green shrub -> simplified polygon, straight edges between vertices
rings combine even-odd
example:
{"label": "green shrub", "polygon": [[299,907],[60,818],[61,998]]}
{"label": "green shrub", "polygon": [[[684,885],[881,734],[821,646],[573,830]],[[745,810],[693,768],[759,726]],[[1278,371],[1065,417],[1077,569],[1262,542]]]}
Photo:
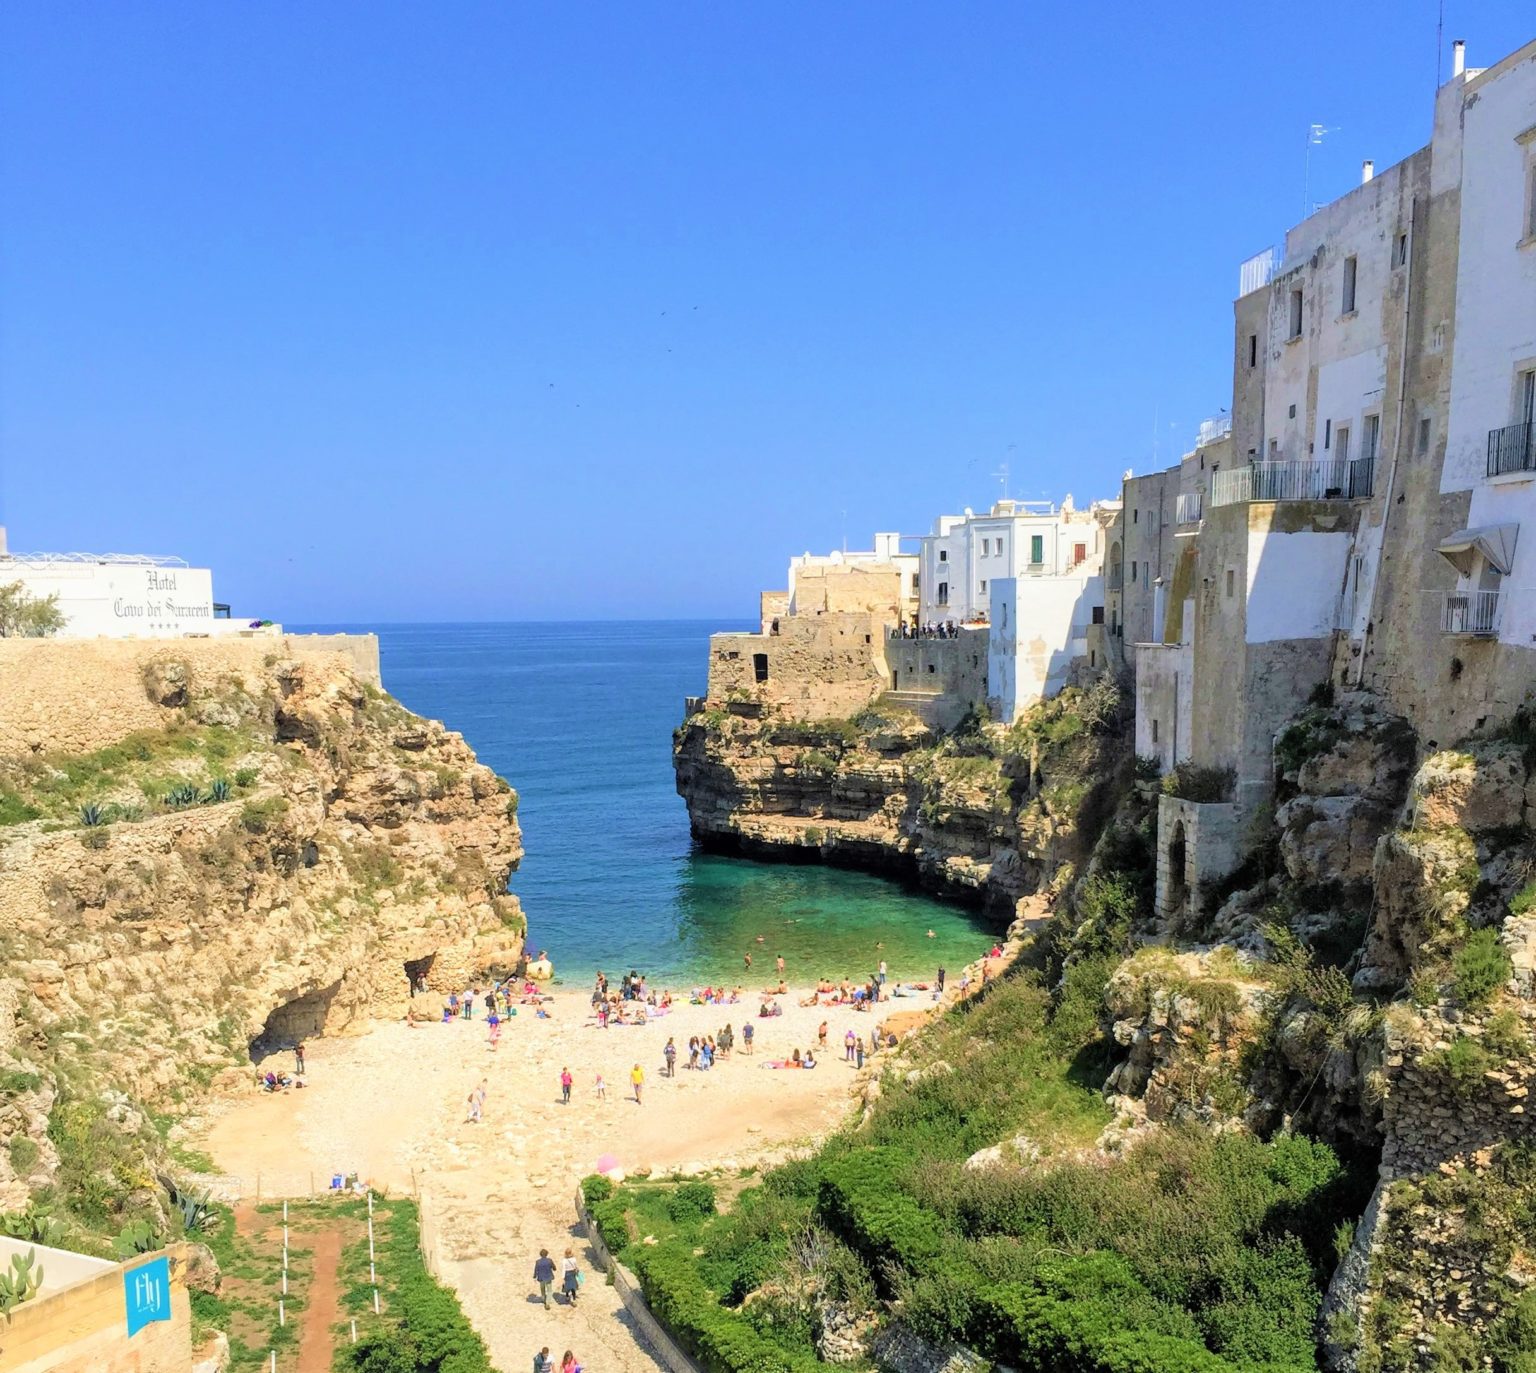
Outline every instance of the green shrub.
{"label": "green shrub", "polygon": [[1223,803],[1231,800],[1236,774],[1232,767],[1215,767],[1182,762],[1165,776],[1162,783],[1162,791],[1166,795],[1197,803]]}
{"label": "green shrub", "polygon": [[252,786],[259,777],[259,771],[256,767],[245,766],[236,770],[233,775],[233,780],[236,787],[243,790]]}
{"label": "green shrub", "polygon": [[1525,1056],[1531,1049],[1531,1039],[1520,1016],[1512,1010],[1504,1009],[1494,1014],[1485,1025],[1483,1040],[1485,1046],[1500,1059],[1505,1061]]}
{"label": "green shrub", "polygon": [[792,1350],[765,1336],[745,1318],[721,1306],[714,1294],[701,1286],[691,1255],[679,1246],[666,1244],[639,1250],[633,1261],[649,1304],[661,1323],[709,1373],[813,1373],[822,1367],[809,1350]]}
{"label": "green shrub", "polygon": [[13,1170],[19,1176],[25,1177],[37,1163],[40,1155],[40,1150],[36,1142],[26,1135],[18,1133],[10,1138],[8,1149],[9,1156]]}
{"label": "green shrub", "polygon": [[1459,1033],[1446,1049],[1433,1052],[1425,1057],[1426,1066],[1443,1073],[1456,1093],[1460,1095],[1471,1095],[1477,1088],[1485,1072],[1497,1066],[1497,1061],[1478,1038]]}
{"label": "green shrub", "polygon": [[1453,986],[1456,996],[1464,1006],[1475,1008],[1485,1005],[1508,981],[1512,973],[1511,961],[1502,944],[1497,929],[1485,927],[1474,931],[1453,955]]}
{"label": "green shrub", "polygon": [[286,816],[290,807],[287,799],[279,795],[246,802],[241,811],[241,824],[249,832],[255,834],[265,834],[278,827]]}
{"label": "green shrub", "polygon": [[584,1203],[590,1209],[612,1197],[616,1189],[611,1179],[594,1173],[582,1179],[581,1186]]}
{"label": "green shrub", "polygon": [[699,1220],[714,1213],[716,1208],[715,1189],[707,1182],[692,1180],[681,1184],[667,1199],[666,1210],[671,1219],[681,1224]]}
{"label": "green shrub", "polygon": [[891,1148],[873,1147],[855,1152],[829,1165],[819,1187],[818,1212],[829,1228],[876,1266],[889,1258],[911,1269],[924,1269],[940,1252],[942,1234],[936,1217],[901,1187],[900,1180],[904,1166],[903,1154]]}

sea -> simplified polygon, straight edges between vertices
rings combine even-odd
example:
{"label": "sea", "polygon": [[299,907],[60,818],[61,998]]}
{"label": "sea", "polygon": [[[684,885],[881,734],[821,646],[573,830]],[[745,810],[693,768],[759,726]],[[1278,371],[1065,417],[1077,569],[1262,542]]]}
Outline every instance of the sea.
{"label": "sea", "polygon": [[528,917],[530,950],[547,950],[561,982],[586,984],[596,970],[645,972],[652,985],[680,988],[707,983],[765,985],[780,954],[792,983],[816,976],[867,976],[884,957],[895,980],[927,980],[939,965],[954,969],[983,953],[996,934],[974,913],[883,877],[811,864],[766,862],[704,853],[691,839],[685,807],[675,791],[671,754],[673,730],[683,719],[684,696],[704,693],[710,633],[750,626],[691,621],[623,621],[309,626],[316,631],[374,632],[379,635],[383,686],[409,708],[461,732],[480,758],[517,788],[526,855],[508,883]]}

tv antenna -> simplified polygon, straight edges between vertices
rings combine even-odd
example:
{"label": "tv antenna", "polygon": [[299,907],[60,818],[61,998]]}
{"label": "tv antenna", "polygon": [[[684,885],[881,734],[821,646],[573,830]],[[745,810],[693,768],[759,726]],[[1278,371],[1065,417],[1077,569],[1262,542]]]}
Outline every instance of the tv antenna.
{"label": "tv antenna", "polygon": [[1315,208],[1310,199],[1310,156],[1312,147],[1320,145],[1327,134],[1340,131],[1342,126],[1325,126],[1319,123],[1311,123],[1308,128],[1304,164],[1304,189],[1302,218],[1310,217]]}
{"label": "tv antenna", "polygon": [[993,478],[999,480],[1002,493],[1002,499],[1007,500],[1008,495],[1010,472],[1009,464],[1005,461],[1001,463],[999,468],[991,474]]}

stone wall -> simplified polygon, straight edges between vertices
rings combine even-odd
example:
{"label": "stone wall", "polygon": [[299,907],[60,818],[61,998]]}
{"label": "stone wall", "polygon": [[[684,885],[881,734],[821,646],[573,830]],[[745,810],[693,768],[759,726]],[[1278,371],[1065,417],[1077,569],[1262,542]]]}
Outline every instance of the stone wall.
{"label": "stone wall", "polygon": [[885,663],[885,639],[891,621],[862,612],[795,615],[781,620],[779,634],[718,634],[711,636],[707,700],[715,704],[738,697],[786,708],[806,719],[847,717],[872,700],[889,684]]}
{"label": "stone wall", "polygon": [[[1159,799],[1156,864],[1156,911],[1161,918],[1175,920],[1189,912],[1202,886],[1226,877],[1238,863],[1236,807],[1230,803],[1198,803],[1163,794]],[[1178,861],[1181,843],[1184,862]]]}
{"label": "stone wall", "polygon": [[[130,1337],[127,1332],[124,1273],[159,1255],[147,1254],[56,1291],[45,1292],[17,1307],[0,1333],[0,1373],[186,1373],[192,1363],[189,1296],[184,1281],[186,1246],[171,1247],[171,1319],[147,1324]],[[39,1258],[46,1272],[56,1252],[38,1246]]]}
{"label": "stone wall", "polygon": [[895,622],[902,616],[903,590],[899,571],[888,564],[815,566],[802,568],[796,572],[793,606],[794,616],[803,617],[827,614],[867,614]]}
{"label": "stone wall", "polygon": [[311,661],[348,670],[364,682],[379,684],[378,641],[373,635],[289,635],[257,639],[0,639],[0,757],[53,752],[90,752],[137,730],[161,728],[167,709],[145,691],[146,672],[179,668],[183,695],[220,680],[243,677],[255,683],[269,676],[272,665],[281,660]]}
{"label": "stone wall", "polygon": [[961,628],[954,639],[921,638],[917,639],[885,638],[885,657],[892,689],[899,692],[940,693],[954,696],[963,705],[984,705],[987,695],[987,660],[989,631],[984,628]]}

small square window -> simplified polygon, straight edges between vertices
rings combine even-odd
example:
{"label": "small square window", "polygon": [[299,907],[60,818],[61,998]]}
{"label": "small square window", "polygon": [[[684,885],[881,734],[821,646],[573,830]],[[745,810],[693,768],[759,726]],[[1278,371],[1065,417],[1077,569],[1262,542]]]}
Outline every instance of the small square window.
{"label": "small square window", "polygon": [[1393,267],[1401,267],[1407,264],[1408,257],[1408,233],[1400,233],[1396,240],[1393,256]]}
{"label": "small square window", "polygon": [[1420,455],[1428,454],[1432,432],[1432,420],[1428,417],[1420,418],[1418,437],[1418,451]]}
{"label": "small square window", "polygon": [[1354,312],[1356,307],[1357,271],[1357,259],[1354,255],[1344,259],[1343,270],[1342,297],[1341,301],[1342,313],[1349,314]]}
{"label": "small square window", "polygon": [[1293,402],[1288,409],[1288,418],[1294,419],[1296,416],[1296,406]]}

